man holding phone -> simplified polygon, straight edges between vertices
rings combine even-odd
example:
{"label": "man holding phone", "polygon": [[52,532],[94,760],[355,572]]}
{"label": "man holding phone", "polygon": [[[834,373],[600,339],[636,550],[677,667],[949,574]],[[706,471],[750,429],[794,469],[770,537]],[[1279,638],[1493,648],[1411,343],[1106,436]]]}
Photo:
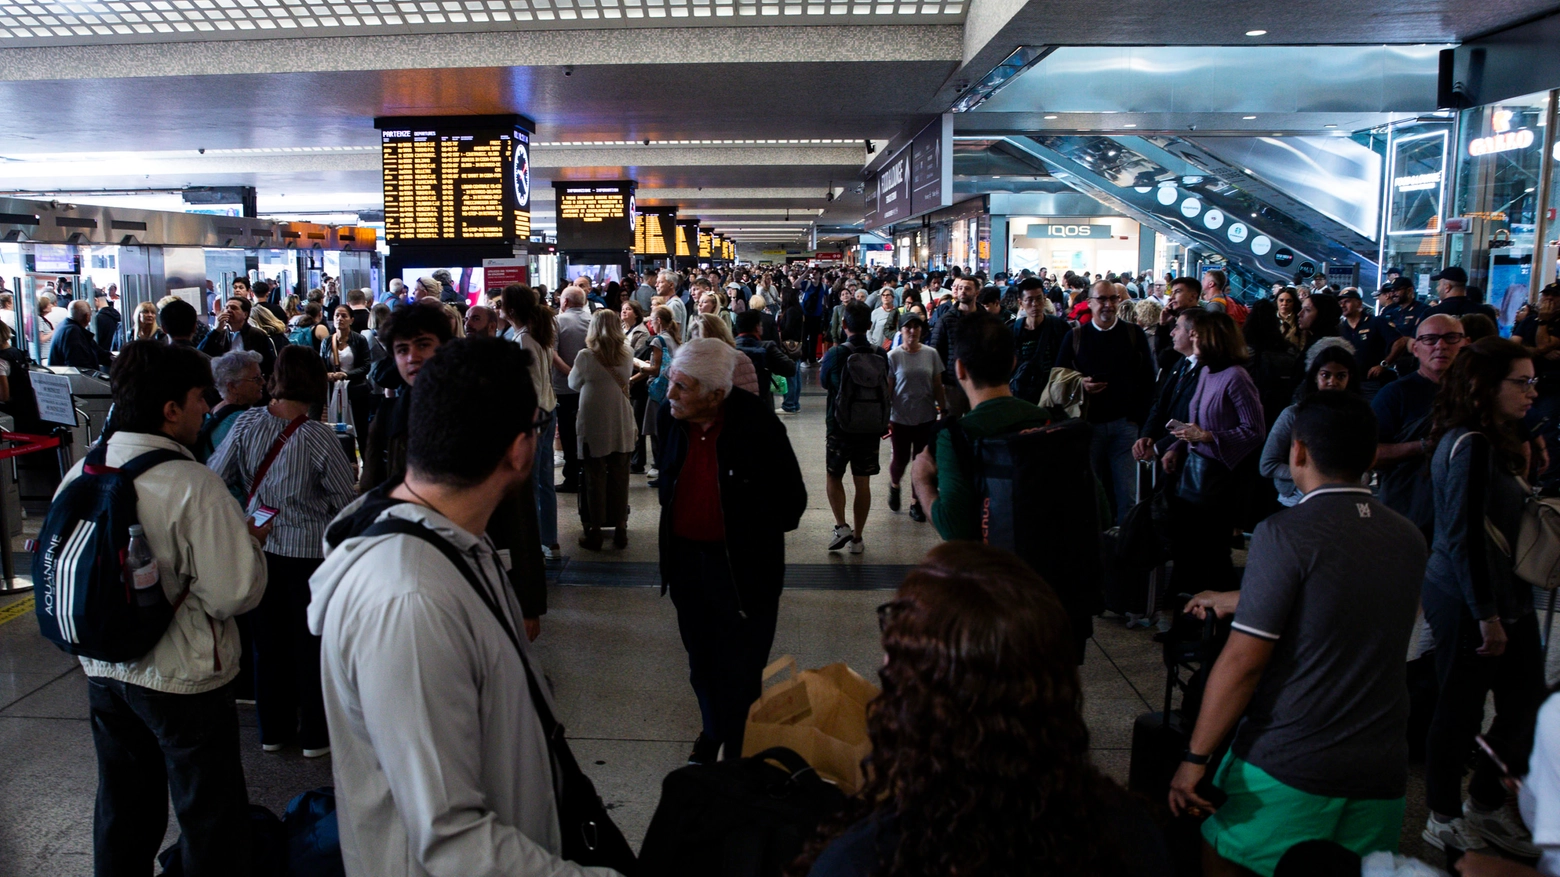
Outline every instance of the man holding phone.
{"label": "man holding phone", "polygon": [[276,351],[269,337],[260,329],[250,324],[249,317],[253,306],[249,299],[236,296],[229,299],[223,309],[216,315],[214,327],[200,344],[199,350],[214,358],[219,357],[233,350],[250,350],[261,354],[261,373],[269,378],[272,373],[276,357]]}
{"label": "man holding phone", "polygon": [[1149,410],[1154,384],[1154,364],[1146,336],[1142,328],[1119,319],[1118,311],[1122,296],[1114,284],[1101,279],[1090,288],[1088,303],[1091,320],[1071,330],[1063,339],[1056,366],[1076,370],[1084,375],[1083,388],[1088,395],[1085,417],[1094,427],[1091,460],[1096,476],[1105,484],[1114,504],[1114,519],[1118,523],[1135,502],[1136,492],[1133,448]]}

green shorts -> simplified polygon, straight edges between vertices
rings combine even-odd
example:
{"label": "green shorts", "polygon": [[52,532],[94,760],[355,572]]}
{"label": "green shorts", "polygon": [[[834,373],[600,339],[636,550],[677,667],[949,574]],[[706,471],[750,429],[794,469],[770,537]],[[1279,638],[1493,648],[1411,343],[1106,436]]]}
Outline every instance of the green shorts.
{"label": "green shorts", "polygon": [[1331,840],[1363,856],[1374,851],[1397,852],[1406,806],[1406,798],[1386,799],[1343,798],[1314,795],[1286,785],[1260,769],[1228,753],[1217,771],[1214,782],[1229,798],[1202,826],[1203,837],[1221,857],[1266,877],[1270,877],[1285,852],[1294,844],[1313,839]]}

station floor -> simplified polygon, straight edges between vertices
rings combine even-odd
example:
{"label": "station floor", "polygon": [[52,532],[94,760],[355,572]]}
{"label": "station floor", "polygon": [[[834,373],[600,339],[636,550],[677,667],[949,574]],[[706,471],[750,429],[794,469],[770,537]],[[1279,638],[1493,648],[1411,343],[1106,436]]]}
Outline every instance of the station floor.
{"label": "station floor", "polygon": [[[654,585],[656,515],[654,499],[642,476],[632,478],[630,547],[588,553],[574,543],[580,532],[573,495],[560,494],[560,532],[566,560],[552,565],[557,580],[537,644],[573,748],[631,842],[638,845],[657,803],[663,776],[682,765],[700,725],[672,605]],[[81,666],[38,636],[27,593],[0,598],[0,875],[77,877],[92,873],[92,821],[96,771]],[[788,537],[788,575],[773,656],[792,654],[804,668],[842,661],[872,681],[881,662],[875,608],[903,575],[938,539],[932,528],[886,510],[888,448],[882,451],[883,474],[872,479],[873,509],[865,535],[866,552],[858,556],[825,551],[833,522],[824,494],[822,397],[808,392],[799,415],[782,417],[807,479],[809,507],[799,530]],[[1126,630],[1118,617],[1100,618],[1083,668],[1086,713],[1095,762],[1104,773],[1126,783],[1134,717],[1160,707],[1165,675],[1151,630]],[[240,707],[242,748],[250,799],[279,813],[297,792],[333,784],[330,759],[305,760],[296,749],[268,755],[260,750],[253,707]],[[1402,852],[1436,862],[1437,853],[1418,838],[1424,819],[1422,767],[1413,767]],[[179,831],[170,813],[168,843]]]}

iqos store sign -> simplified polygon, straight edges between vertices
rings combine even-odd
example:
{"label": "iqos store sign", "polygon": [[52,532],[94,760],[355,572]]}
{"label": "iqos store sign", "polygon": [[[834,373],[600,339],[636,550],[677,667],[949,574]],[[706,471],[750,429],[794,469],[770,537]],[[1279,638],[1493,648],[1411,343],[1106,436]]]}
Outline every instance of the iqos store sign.
{"label": "iqos store sign", "polygon": [[1048,223],[1035,223],[1027,226],[1025,236],[1031,238],[1044,238],[1105,239],[1113,237],[1112,227],[1108,225],[1091,225]]}
{"label": "iqos store sign", "polygon": [[1506,109],[1496,108],[1490,112],[1490,120],[1493,131],[1491,135],[1472,139],[1468,145],[1468,155],[1475,157],[1531,147],[1535,141],[1535,134],[1533,130],[1526,128],[1511,131],[1511,122],[1514,112]]}

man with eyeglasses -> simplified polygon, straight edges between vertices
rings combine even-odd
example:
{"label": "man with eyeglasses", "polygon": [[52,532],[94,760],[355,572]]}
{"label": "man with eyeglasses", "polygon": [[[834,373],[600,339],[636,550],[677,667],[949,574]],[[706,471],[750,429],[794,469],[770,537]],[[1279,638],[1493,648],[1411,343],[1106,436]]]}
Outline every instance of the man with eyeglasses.
{"label": "man with eyeglasses", "polygon": [[1114,284],[1100,280],[1090,288],[1088,304],[1092,320],[1069,331],[1062,341],[1056,367],[1075,369],[1084,375],[1083,386],[1087,395],[1084,416],[1094,429],[1090,457],[1097,477],[1105,484],[1114,504],[1114,518],[1118,523],[1135,501],[1135,465],[1131,452],[1151,402],[1154,385],[1154,364],[1146,335],[1140,327],[1119,319],[1118,310],[1123,297]]}
{"label": "man with eyeglasses", "polygon": [[1371,403],[1378,420],[1378,445],[1376,469],[1380,477],[1380,499],[1389,507],[1413,521],[1431,539],[1433,523],[1433,502],[1429,480],[1422,476],[1422,468],[1428,459],[1431,410],[1442,378],[1468,340],[1458,319],[1448,314],[1430,315],[1418,322],[1416,335],[1410,349],[1419,362],[1418,370],[1383,387]]}

